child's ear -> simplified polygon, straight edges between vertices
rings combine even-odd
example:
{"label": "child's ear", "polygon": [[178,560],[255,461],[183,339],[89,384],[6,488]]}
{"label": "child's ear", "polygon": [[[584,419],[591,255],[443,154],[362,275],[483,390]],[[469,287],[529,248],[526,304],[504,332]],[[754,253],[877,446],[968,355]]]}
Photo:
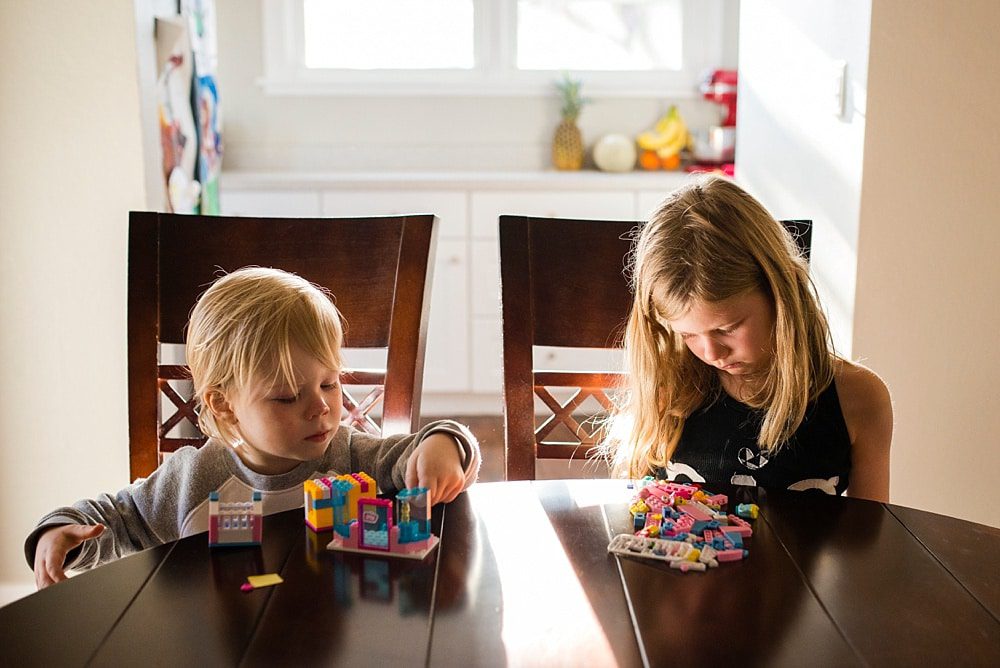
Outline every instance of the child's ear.
{"label": "child's ear", "polygon": [[217,420],[235,425],[238,421],[234,412],[231,404],[222,391],[218,389],[211,389],[206,394],[204,403],[213,414]]}

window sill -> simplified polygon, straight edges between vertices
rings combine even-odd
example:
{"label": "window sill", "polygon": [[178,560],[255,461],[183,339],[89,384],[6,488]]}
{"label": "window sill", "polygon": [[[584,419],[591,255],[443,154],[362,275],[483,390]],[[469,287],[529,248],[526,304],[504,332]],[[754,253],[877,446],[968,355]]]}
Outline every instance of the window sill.
{"label": "window sill", "polygon": [[234,171],[222,172],[221,181],[222,190],[356,190],[441,189],[507,190],[511,189],[544,191],[561,190],[671,190],[684,184],[690,175],[682,171],[609,173],[594,170],[568,171],[544,170],[540,171],[486,171],[341,172],[278,172]]}
{"label": "window sill", "polygon": [[[324,97],[491,97],[552,97],[558,73],[553,73],[551,81],[507,84],[476,82],[391,81],[372,83],[366,83],[312,80],[307,81],[290,78],[260,77],[255,82],[267,96]],[[586,97],[594,99],[700,99],[695,86],[664,86],[643,84],[625,85],[604,85],[588,82],[586,88]]]}

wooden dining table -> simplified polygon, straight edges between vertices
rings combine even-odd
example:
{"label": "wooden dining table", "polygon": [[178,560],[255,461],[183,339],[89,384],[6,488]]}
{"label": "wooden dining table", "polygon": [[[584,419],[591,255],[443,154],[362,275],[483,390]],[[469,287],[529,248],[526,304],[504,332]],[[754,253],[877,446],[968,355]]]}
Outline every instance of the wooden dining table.
{"label": "wooden dining table", "polygon": [[[736,502],[760,505],[745,559],[700,572],[681,573],[664,563],[608,554],[611,537],[632,531],[628,504],[635,491],[623,480],[557,480],[477,484],[449,505],[436,507],[432,527],[442,542],[422,561],[328,551],[329,533],[315,533],[304,525],[302,510],[265,517],[262,546],[211,548],[202,533],[118,560],[0,608],[0,666],[181,665],[573,666],[752,665],[1000,665],[1000,530],[919,510],[811,492],[776,492],[744,487],[712,488]],[[278,572],[285,581],[273,587],[240,591],[248,575]]]}

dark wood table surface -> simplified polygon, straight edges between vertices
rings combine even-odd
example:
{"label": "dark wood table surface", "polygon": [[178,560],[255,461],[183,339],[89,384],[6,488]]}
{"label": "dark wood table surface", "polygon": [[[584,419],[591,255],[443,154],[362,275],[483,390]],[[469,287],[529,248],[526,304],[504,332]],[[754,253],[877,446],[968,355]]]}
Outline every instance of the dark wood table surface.
{"label": "dark wood table surface", "polygon": [[[204,533],[130,556],[0,608],[0,665],[330,665],[458,666],[531,665],[709,665],[735,661],[743,665],[1000,665],[1000,530],[917,510],[814,493],[766,492],[749,488],[712,489],[730,495],[730,503],[757,502],[761,508],[746,560],[686,575],[660,564],[611,556],[605,551],[611,536],[629,531],[628,501],[632,493],[621,481],[568,480],[479,484],[434,515],[435,532],[443,538],[439,548],[422,562],[326,551],[329,534],[315,534],[304,526],[301,510],[267,517],[262,548],[209,548]],[[239,590],[247,575],[280,572],[285,583],[247,593]]]}

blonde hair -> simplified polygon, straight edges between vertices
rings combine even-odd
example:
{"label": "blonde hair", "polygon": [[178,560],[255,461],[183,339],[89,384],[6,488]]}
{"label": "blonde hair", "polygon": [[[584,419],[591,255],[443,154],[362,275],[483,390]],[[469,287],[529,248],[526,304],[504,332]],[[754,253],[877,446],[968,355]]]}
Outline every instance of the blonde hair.
{"label": "blonde hair", "polygon": [[244,389],[255,379],[269,379],[272,384],[282,381],[292,386],[296,385],[291,360],[292,348],[297,346],[336,371],[343,367],[341,348],[343,340],[341,317],[328,292],[298,276],[278,269],[247,267],[221,277],[200,297],[191,314],[186,336],[186,355],[199,405],[199,427],[208,436],[218,438],[232,445],[238,442],[239,436],[230,425],[215,419],[207,399],[213,391],[227,393]]}
{"label": "blonde hair", "polygon": [[704,177],[670,195],[639,232],[630,260],[630,276],[635,299],[625,332],[625,358],[629,375],[624,401],[615,418],[623,420],[623,433],[609,440],[603,449],[616,474],[639,478],[667,465],[678,444],[688,415],[722,392],[717,373],[690,353],[682,338],[665,323],[684,314],[695,301],[716,302],[758,289],[775,304],[774,359],[752,397],[742,399],[755,408],[767,409],[757,442],[763,450],[773,451],[789,439],[801,423],[808,406],[833,380],[835,358],[827,321],[820,307],[806,264],[789,232],[757,200],[729,180],[718,177]]}

